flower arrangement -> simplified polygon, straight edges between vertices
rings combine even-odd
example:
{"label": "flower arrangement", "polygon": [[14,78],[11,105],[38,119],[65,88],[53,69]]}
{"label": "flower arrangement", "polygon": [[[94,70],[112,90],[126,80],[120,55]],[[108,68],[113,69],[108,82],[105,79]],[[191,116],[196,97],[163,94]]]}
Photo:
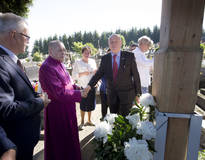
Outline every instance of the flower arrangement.
{"label": "flower arrangement", "polygon": [[154,116],[154,112],[153,114],[155,103],[153,97],[149,94],[145,94],[140,97],[140,104],[134,103],[136,104],[130,111],[129,115],[125,117],[115,114],[107,114],[103,122],[96,126],[94,133],[95,139],[94,141],[96,145],[95,150],[96,156],[96,160],[153,160],[153,154],[155,151],[154,146],[154,142],[156,135],[156,130],[153,124]]}

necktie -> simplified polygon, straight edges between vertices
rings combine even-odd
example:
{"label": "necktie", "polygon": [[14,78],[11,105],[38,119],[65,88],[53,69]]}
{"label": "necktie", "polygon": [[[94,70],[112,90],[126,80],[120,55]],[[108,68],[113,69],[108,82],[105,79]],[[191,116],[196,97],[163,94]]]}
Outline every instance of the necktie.
{"label": "necktie", "polygon": [[118,69],[118,65],[116,61],[116,56],[118,55],[114,55],[113,58],[113,77],[114,83],[115,83],[117,75]]}
{"label": "necktie", "polygon": [[22,70],[24,73],[24,68],[20,60],[18,58],[17,63],[17,64]]}

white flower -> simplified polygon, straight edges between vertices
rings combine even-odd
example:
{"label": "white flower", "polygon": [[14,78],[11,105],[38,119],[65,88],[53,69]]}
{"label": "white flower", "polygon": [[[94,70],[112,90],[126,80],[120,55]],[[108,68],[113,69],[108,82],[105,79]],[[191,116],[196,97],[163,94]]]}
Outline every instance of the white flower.
{"label": "white flower", "polygon": [[130,124],[131,124],[133,129],[136,128],[137,128],[138,123],[140,122],[140,118],[139,114],[132,114],[134,115],[130,115],[126,116],[126,119],[128,119]]}
{"label": "white flower", "polygon": [[153,160],[153,156],[151,152],[148,149],[148,145],[146,141],[144,140],[136,140],[135,136],[134,138],[130,139],[129,138],[129,142],[124,142],[124,147],[125,145],[124,152],[124,153],[127,159],[130,160]]}
{"label": "white flower", "polygon": [[112,128],[110,124],[105,121],[102,122],[96,126],[96,128],[94,132],[95,139],[99,139],[103,138],[103,142],[106,143],[107,141],[107,134],[112,134]]}
{"label": "white flower", "polygon": [[104,119],[105,120],[111,125],[113,125],[114,121],[115,123],[115,118],[119,115],[115,114],[107,114]]}
{"label": "white flower", "polygon": [[133,106],[131,107],[135,109],[139,108],[135,105]]}
{"label": "white flower", "polygon": [[152,95],[148,93],[144,94],[142,94],[139,100],[140,104],[144,105],[142,106],[147,106],[148,108],[149,105],[156,106],[156,104]]}
{"label": "white flower", "polygon": [[143,135],[143,139],[145,140],[149,140],[153,138],[156,138],[156,130],[152,122],[146,121],[142,122],[141,121],[138,125],[136,133],[142,135]]}

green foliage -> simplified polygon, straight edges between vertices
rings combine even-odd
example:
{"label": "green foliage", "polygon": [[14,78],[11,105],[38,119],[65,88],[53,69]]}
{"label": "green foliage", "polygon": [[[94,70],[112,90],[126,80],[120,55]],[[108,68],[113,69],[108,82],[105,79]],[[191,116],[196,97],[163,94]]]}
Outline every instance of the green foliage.
{"label": "green foliage", "polygon": [[[142,139],[142,135],[137,134],[136,131],[137,129],[132,126],[127,118],[120,115],[118,115],[115,119],[114,125],[113,126],[112,133],[110,136],[108,133],[107,137],[108,136],[107,142],[103,143],[103,140],[98,140],[94,139],[94,142],[96,146],[95,148],[96,158],[98,160],[125,160],[126,158],[124,154],[124,142],[128,142],[129,140],[130,139],[134,137],[138,140],[140,140]],[[140,115],[140,120],[143,121],[148,120],[146,119],[151,118],[146,115],[151,115],[152,110],[148,114],[145,110],[145,107],[141,105],[137,105],[136,107],[131,109],[129,115],[138,114]],[[149,150],[153,153],[154,151],[155,153],[154,144],[154,139],[150,139],[152,140],[145,140],[147,141]]]}
{"label": "green foliage", "polygon": [[204,53],[205,49],[205,43],[200,43],[200,49],[203,54],[203,57],[205,57],[205,51]]}
{"label": "green foliage", "polygon": [[85,46],[89,46],[91,49],[91,55],[95,55],[97,52],[97,50],[92,43],[88,43],[84,44],[81,42],[74,42],[73,45],[72,49],[80,55],[82,54],[82,48]]}
{"label": "green foliage", "polygon": [[198,154],[198,160],[205,160],[205,150],[201,150],[203,151],[199,151]]}
{"label": "green foliage", "polygon": [[42,53],[37,52],[33,54],[33,59],[31,60],[38,62],[39,62],[43,60],[43,56]]}
{"label": "green foliage", "polygon": [[66,46],[67,44],[65,38],[63,40],[60,36],[59,38],[57,37],[59,36],[55,35],[52,37],[48,37],[48,39],[43,39],[39,38],[41,39],[35,41],[34,44],[33,50],[32,51],[32,55],[37,52],[39,52],[43,54],[44,55],[48,54],[48,43],[53,40],[58,40],[60,37],[61,39],[61,40],[65,45]]}
{"label": "green foliage", "polygon": [[135,99],[135,108],[131,108],[130,111],[130,115],[137,114],[135,113],[139,114],[141,122],[142,121],[147,119],[152,122],[153,122],[155,118],[155,107],[150,105],[149,110],[150,111],[146,111],[146,107],[145,107],[142,105],[137,103]]}
{"label": "green foliage", "polygon": [[4,13],[6,12],[10,12],[15,13],[15,14],[23,17],[27,17],[28,16],[29,8],[32,5],[33,1],[34,0],[1,0],[0,3],[0,12]]}
{"label": "green foliage", "polygon": [[73,51],[74,51],[80,55],[81,55],[81,51],[83,47],[84,46],[82,42],[73,42],[73,48],[72,46]]}
{"label": "green foliage", "polygon": [[26,62],[30,62],[30,59],[28,58],[26,58]]}
{"label": "green foliage", "polygon": [[29,54],[28,47],[26,47],[25,53],[22,53],[18,55],[19,60],[20,59],[23,59],[27,57],[28,57]]}
{"label": "green foliage", "polygon": [[129,141],[129,138],[135,137],[139,139],[143,137],[137,137],[136,130],[134,129],[132,129],[132,127],[128,120],[124,117],[120,115],[119,116],[115,118],[114,127],[112,131],[112,135],[108,135],[108,139],[106,143],[100,142],[96,140],[95,141],[96,145],[97,144],[95,151],[97,160],[101,160],[99,159],[105,160],[103,159],[112,160],[122,160],[126,159],[125,155],[124,154],[124,143],[125,141]]}
{"label": "green foliage", "polygon": [[125,39],[123,35],[120,35],[120,37],[122,41],[122,49],[125,49],[126,43]]}
{"label": "green foliage", "polygon": [[[57,39],[61,40],[64,44],[67,50],[72,51],[76,51],[76,46],[74,46],[74,42],[79,43],[77,42],[82,42],[82,44],[90,43],[94,45],[94,48],[100,49],[99,48],[103,49],[107,49],[108,47],[108,37],[114,32],[104,32],[100,35],[95,31],[93,32],[84,32],[83,34],[80,32],[75,33],[72,35],[66,36],[68,35],[59,36],[59,38],[56,34],[54,37],[47,37],[49,38],[43,40],[41,39],[35,41],[32,53],[39,52],[46,54],[48,53],[48,42],[52,40]],[[159,29],[156,25],[153,29],[153,31],[149,28],[141,29],[131,28],[133,29],[127,31],[118,29],[115,33],[122,35],[122,39],[123,43],[122,48],[123,48],[132,41],[137,42],[138,38],[139,38],[144,35],[146,35],[150,37],[155,43],[158,42],[159,42]],[[94,50],[92,54],[96,54]],[[80,53],[78,50],[77,53]]]}

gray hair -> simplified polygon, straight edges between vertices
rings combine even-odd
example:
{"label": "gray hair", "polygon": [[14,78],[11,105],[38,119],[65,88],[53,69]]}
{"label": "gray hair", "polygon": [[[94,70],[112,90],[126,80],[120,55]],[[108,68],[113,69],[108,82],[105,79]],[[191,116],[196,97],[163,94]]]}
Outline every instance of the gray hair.
{"label": "gray hair", "polygon": [[119,38],[121,40],[122,40],[120,34],[113,34],[109,36],[108,41],[109,42],[112,37],[115,36]]}
{"label": "gray hair", "polygon": [[48,49],[49,51],[52,50],[56,49],[57,44],[63,43],[61,41],[57,40],[53,40],[51,41],[50,41],[48,45]]}
{"label": "gray hair", "polygon": [[153,41],[147,36],[143,36],[138,39],[138,43],[139,45],[144,44],[148,45],[149,47],[153,45]]}
{"label": "gray hair", "polygon": [[23,18],[12,13],[0,13],[0,34],[2,34],[10,31],[15,30],[19,32],[20,32],[26,27],[24,26],[28,24],[26,22]]}

